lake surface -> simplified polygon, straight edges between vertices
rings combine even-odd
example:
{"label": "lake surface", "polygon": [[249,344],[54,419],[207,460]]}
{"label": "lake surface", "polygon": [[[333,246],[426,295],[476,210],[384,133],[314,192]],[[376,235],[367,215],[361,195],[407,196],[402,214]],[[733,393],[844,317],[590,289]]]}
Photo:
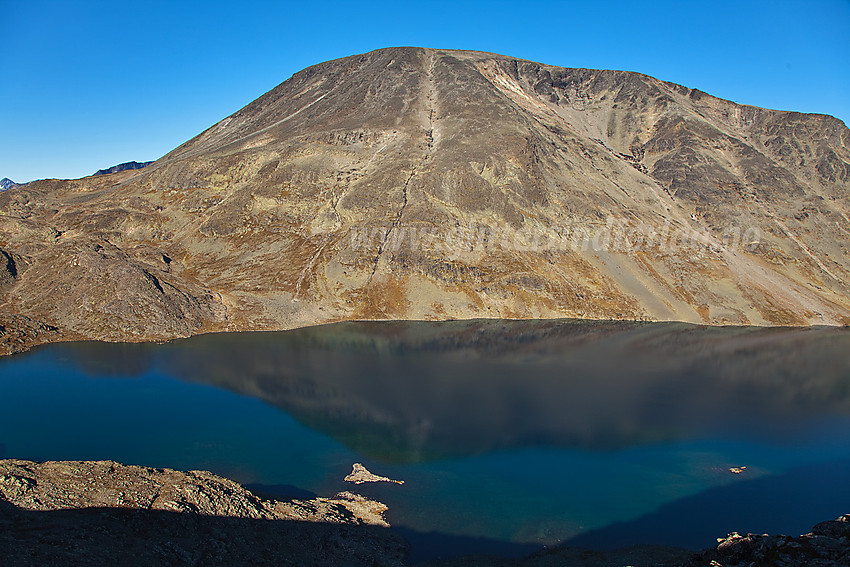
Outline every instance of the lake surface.
{"label": "lake surface", "polygon": [[[815,523],[850,511],[850,329],[712,328],[673,323],[626,323],[571,321],[470,321],[437,323],[410,322],[344,323],[286,332],[207,335],[161,344],[64,343],[0,360],[0,457],[41,460],[102,459],[160,467],[210,470],[272,495],[300,495],[355,490],[388,504],[388,520],[414,543],[414,560],[487,549],[513,555],[559,543],[609,549],[640,542],[702,548],[731,531],[804,533]],[[362,462],[374,473],[405,480],[405,484],[350,485],[342,481],[354,462]],[[747,467],[740,475],[730,472],[731,467]]]}

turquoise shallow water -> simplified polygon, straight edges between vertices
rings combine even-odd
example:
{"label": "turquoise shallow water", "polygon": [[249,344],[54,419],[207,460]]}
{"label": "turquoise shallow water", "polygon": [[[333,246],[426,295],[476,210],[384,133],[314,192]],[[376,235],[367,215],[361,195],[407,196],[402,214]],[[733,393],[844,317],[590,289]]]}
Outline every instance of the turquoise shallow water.
{"label": "turquoise shallow water", "polygon": [[[353,487],[341,481],[356,461],[376,473],[406,480],[405,485],[361,485],[356,489],[390,505],[389,521],[412,539],[416,558],[493,549],[512,554],[562,542],[605,549],[638,542],[703,547],[730,531],[803,533],[815,522],[850,511],[850,332],[845,329],[718,329],[676,324],[635,324],[565,321],[474,321],[442,323],[345,323],[288,332],[210,335],[158,345],[74,343],[52,345],[0,360],[0,457],[35,459],[111,459],[132,464],[213,471],[272,494],[326,494]],[[746,465],[742,475],[728,471]]]}

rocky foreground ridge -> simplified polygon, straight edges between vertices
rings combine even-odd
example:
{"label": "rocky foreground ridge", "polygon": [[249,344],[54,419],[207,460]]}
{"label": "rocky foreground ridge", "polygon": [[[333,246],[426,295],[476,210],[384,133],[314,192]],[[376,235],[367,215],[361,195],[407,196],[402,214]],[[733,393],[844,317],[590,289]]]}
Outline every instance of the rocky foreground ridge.
{"label": "rocky foreground ridge", "polygon": [[562,68],[488,53],[392,47],[309,67],[147,167],[73,180],[40,180],[0,192],[0,337],[7,352],[59,338],[88,338],[118,341],[161,340],[211,331],[284,329],[355,319],[574,318],[681,321],[712,324],[839,325],[850,322],[850,130],[834,117],[762,109],[715,98],[703,92],[636,73]]}
{"label": "rocky foreground ridge", "polygon": [[180,471],[124,465],[110,461],[35,462],[3,459],[0,463],[0,565],[231,565],[244,564],[283,565],[402,565],[408,544],[386,529],[385,505],[345,491],[332,498],[280,501],[259,497],[235,482],[205,471]]}
{"label": "rocky foreground ridge", "polygon": [[[280,501],[259,497],[235,482],[202,470],[185,472],[124,465],[110,461],[35,462],[10,459],[0,461],[0,565],[245,565],[338,565],[405,566],[409,545],[390,529],[383,516],[385,505],[345,491],[332,498]],[[641,546],[604,553],[570,548],[545,549],[524,558],[469,557],[429,562],[432,567],[486,565],[525,567],[573,566],[599,567],[608,565],[713,567],[750,566],[845,566],[850,564],[850,514],[816,525],[810,533],[798,537],[732,534],[718,540],[718,547],[697,553],[654,546]]]}

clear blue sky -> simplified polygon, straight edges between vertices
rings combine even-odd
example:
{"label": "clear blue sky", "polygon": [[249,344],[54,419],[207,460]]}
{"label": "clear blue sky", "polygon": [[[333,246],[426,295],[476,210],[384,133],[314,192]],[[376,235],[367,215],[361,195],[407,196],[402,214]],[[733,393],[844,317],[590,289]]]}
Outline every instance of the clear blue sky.
{"label": "clear blue sky", "polygon": [[123,161],[156,159],[310,64],[389,46],[408,45],[490,51],[560,66],[636,70],[738,102],[771,108],[830,114],[850,123],[850,0],[817,0],[805,2],[590,2],[380,2],[181,2],[177,0],[159,2],[0,0],[0,175],[21,182],[48,177],[80,177]]}

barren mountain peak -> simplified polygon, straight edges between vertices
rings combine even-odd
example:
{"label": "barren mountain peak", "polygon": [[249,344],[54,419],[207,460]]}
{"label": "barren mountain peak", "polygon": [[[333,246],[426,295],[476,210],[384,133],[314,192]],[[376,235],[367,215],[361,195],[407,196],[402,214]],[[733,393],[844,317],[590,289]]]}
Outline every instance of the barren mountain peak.
{"label": "barren mountain peak", "polygon": [[27,328],[47,325],[71,336],[124,340],[165,338],[215,330],[280,329],[348,319],[557,318],[676,320],[717,324],[845,324],[850,322],[848,188],[850,130],[837,118],[744,106],[638,73],[562,68],[483,52],[395,47],[310,66],[147,167],[77,180],[35,182],[0,193],[0,248],[17,269],[0,290],[2,312]]}

